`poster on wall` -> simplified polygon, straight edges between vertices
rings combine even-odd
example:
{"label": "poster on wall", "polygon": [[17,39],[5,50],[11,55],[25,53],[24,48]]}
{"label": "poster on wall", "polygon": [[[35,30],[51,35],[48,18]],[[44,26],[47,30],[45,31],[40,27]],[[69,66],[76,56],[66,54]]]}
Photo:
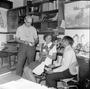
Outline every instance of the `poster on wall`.
{"label": "poster on wall", "polygon": [[7,9],[1,8],[0,9],[0,32],[3,32],[7,30]]}
{"label": "poster on wall", "polygon": [[88,28],[86,29],[90,28],[90,1],[72,1],[74,2],[65,3],[65,24],[67,29],[71,29],[69,28],[74,29],[72,28],[76,29],[80,29],[78,28],[83,29],[84,27],[84,29]]}

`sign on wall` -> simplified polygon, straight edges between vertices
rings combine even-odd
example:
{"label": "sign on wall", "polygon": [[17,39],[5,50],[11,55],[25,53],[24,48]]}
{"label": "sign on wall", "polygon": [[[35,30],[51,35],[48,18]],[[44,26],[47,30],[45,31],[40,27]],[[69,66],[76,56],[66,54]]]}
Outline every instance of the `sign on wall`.
{"label": "sign on wall", "polygon": [[1,8],[0,9],[0,32],[1,30],[1,29],[6,28],[7,28],[7,9]]}

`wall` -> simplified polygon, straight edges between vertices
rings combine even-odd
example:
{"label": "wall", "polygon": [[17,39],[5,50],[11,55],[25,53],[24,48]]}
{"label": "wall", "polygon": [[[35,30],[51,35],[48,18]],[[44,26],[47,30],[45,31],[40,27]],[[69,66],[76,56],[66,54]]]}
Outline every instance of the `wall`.
{"label": "wall", "polygon": [[[13,3],[13,8],[15,8],[23,6],[23,0],[9,0],[7,1],[12,1]],[[3,47],[2,45],[3,41],[5,44],[7,39],[6,34],[0,34],[0,51]],[[0,32],[7,32],[7,27],[3,28],[0,27]],[[3,13],[5,11],[6,12],[8,10],[0,7],[0,12],[2,9]],[[3,15],[2,14],[2,16],[3,16]],[[1,21],[1,20],[0,19],[0,21]]]}
{"label": "wall", "polygon": [[[66,29],[65,31],[65,35],[59,35],[60,39],[61,38],[66,35],[68,35],[72,37],[74,37],[74,46],[73,44],[74,48],[78,43],[82,43],[84,45],[88,42],[90,42],[90,38],[89,40],[90,36],[90,30],[88,29]],[[43,35],[39,35],[40,41],[40,43],[44,42],[43,37]],[[73,36],[77,35],[76,34],[80,37],[78,38]],[[81,37],[83,35],[82,39],[81,41]]]}
{"label": "wall", "polygon": [[[65,23],[67,27],[69,27],[73,28],[73,27],[76,29],[66,29],[65,34],[65,35],[69,35],[73,37],[74,37],[76,33],[79,37],[79,39],[77,39],[77,37],[74,38],[75,42],[75,44],[80,43],[81,38],[82,38],[82,43],[84,44],[88,42],[89,42],[89,37],[90,33],[89,35],[90,31],[89,33],[90,27],[90,3],[88,0],[86,1],[85,1],[81,0],[83,1],[78,1],[76,0],[76,2],[66,3],[65,4],[65,19],[66,23]],[[78,27],[89,27],[89,29],[77,29],[75,28],[80,28]],[[84,37],[81,37],[82,35]]]}
{"label": "wall", "polygon": [[13,0],[13,8],[19,7],[23,6],[23,0]]}
{"label": "wall", "polygon": [[79,41],[76,36],[74,39],[75,43],[74,44],[75,47],[77,43],[81,43],[81,36],[84,35],[82,38],[82,44],[84,45],[88,42],[90,42],[89,39],[90,34],[90,30],[88,29],[76,29],[78,30],[74,29],[70,29],[65,31],[65,35],[68,35],[74,37],[76,33],[77,35],[78,33],[79,39]]}
{"label": "wall", "polygon": [[27,4],[27,1],[32,1],[30,0],[8,0],[13,2],[13,8],[16,8]]}
{"label": "wall", "polygon": [[[12,1],[13,3],[13,8],[17,8],[18,7],[23,6],[23,0],[9,0],[7,1]],[[3,47],[2,45],[3,41],[5,44],[7,39],[6,37],[6,34],[0,34],[0,51]],[[0,27],[0,32],[7,32],[7,27],[3,28]],[[3,13],[5,11],[6,13],[7,9],[1,8],[0,7],[0,12],[2,9]],[[3,15],[2,14],[2,16],[3,16]]]}
{"label": "wall", "polygon": [[[7,32],[7,19],[6,15],[7,13],[7,9],[1,8],[0,9],[0,32]],[[6,34],[0,34],[0,47],[1,49],[2,42],[6,42]]]}
{"label": "wall", "polygon": [[[78,34],[79,36],[79,41],[78,41],[77,37],[74,38],[75,42],[74,47],[78,42],[80,42],[80,38],[83,34],[84,36],[82,39],[82,43],[84,44],[88,42],[89,42],[89,34],[90,36],[89,32],[90,34],[89,29],[66,29],[65,31],[65,35],[69,35],[73,37],[76,35],[74,34]],[[22,0],[9,0],[13,2],[13,8],[14,8],[18,7],[23,6],[23,2],[25,1]],[[1,33],[0,36],[0,42],[1,40],[6,41],[5,34],[1,36]],[[43,35],[39,35],[40,41],[40,43],[44,42],[43,37]],[[60,35],[61,38],[64,36]]]}
{"label": "wall", "polygon": [[[0,32],[7,32],[7,21],[4,21],[8,19],[7,18],[4,13],[5,12],[6,14],[8,9],[5,9],[0,7],[0,11],[2,12],[2,18],[4,22],[4,27],[1,27],[0,25]],[[4,47],[2,43],[4,42],[5,44],[6,40],[6,34],[0,34],[0,50]],[[6,0],[8,1],[12,1],[13,3],[13,0]],[[17,0],[17,1],[18,1],[19,0]],[[1,20],[0,19],[0,21],[1,21]]]}
{"label": "wall", "polygon": [[13,3],[13,8],[16,8],[22,6],[27,5],[27,1],[32,1],[30,0],[9,0],[7,1],[12,1]]}

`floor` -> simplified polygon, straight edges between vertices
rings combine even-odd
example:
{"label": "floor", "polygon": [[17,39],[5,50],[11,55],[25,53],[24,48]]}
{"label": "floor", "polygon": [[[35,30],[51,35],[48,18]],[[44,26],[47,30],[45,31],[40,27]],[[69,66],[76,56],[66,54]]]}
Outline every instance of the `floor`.
{"label": "floor", "polygon": [[[11,63],[12,65],[10,69],[9,64],[8,64],[8,59],[5,58],[3,61],[3,65],[1,69],[1,65],[0,65],[0,74],[2,74],[11,71],[13,73],[16,74],[16,65],[13,64],[13,62]],[[1,64],[1,63],[0,64]]]}
{"label": "floor", "polygon": [[[79,71],[80,71],[80,83],[81,85],[80,85],[80,89],[84,89],[82,85],[84,85],[84,80],[85,79],[88,72],[88,69],[89,69],[89,64],[88,61],[84,60],[83,58],[80,58],[78,59],[79,65],[80,66],[80,70]],[[10,71],[12,71],[12,73],[16,74],[16,71],[15,68],[16,68],[16,66],[13,66],[11,67],[11,70],[10,69],[8,65],[8,63],[6,59],[4,60],[3,68],[0,68],[0,74]],[[24,78],[27,79],[27,78],[24,73],[22,77]],[[41,84],[44,84],[45,85],[45,81],[44,82],[41,82]],[[13,65],[13,63],[12,64]],[[82,86],[82,87],[81,86]]]}
{"label": "floor", "polygon": [[[1,68],[1,65],[0,65],[0,74],[2,74],[11,71],[13,74],[16,74],[16,65],[13,65],[13,63],[12,63],[12,67],[10,69],[8,64],[8,60],[7,59],[4,59],[4,61],[3,61],[3,67]],[[25,74],[23,73],[22,77],[24,78],[27,79],[27,77],[25,76]],[[43,81],[41,82],[42,85],[45,85],[45,81]],[[1,62],[1,61],[0,61]],[[1,64],[1,63],[0,64]]]}

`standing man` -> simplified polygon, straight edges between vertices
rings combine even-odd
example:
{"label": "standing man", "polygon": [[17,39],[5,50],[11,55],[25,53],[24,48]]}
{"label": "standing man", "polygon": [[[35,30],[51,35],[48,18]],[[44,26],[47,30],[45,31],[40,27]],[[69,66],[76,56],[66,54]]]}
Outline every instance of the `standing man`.
{"label": "standing man", "polygon": [[17,62],[16,74],[20,76],[22,76],[23,69],[26,57],[27,59],[27,63],[29,64],[34,60],[35,52],[35,46],[38,42],[38,38],[36,29],[32,26],[31,27],[32,21],[32,17],[28,15],[27,15],[24,20],[25,23],[21,26],[19,26],[16,32],[16,36],[15,39],[19,44],[19,49],[18,53]]}

